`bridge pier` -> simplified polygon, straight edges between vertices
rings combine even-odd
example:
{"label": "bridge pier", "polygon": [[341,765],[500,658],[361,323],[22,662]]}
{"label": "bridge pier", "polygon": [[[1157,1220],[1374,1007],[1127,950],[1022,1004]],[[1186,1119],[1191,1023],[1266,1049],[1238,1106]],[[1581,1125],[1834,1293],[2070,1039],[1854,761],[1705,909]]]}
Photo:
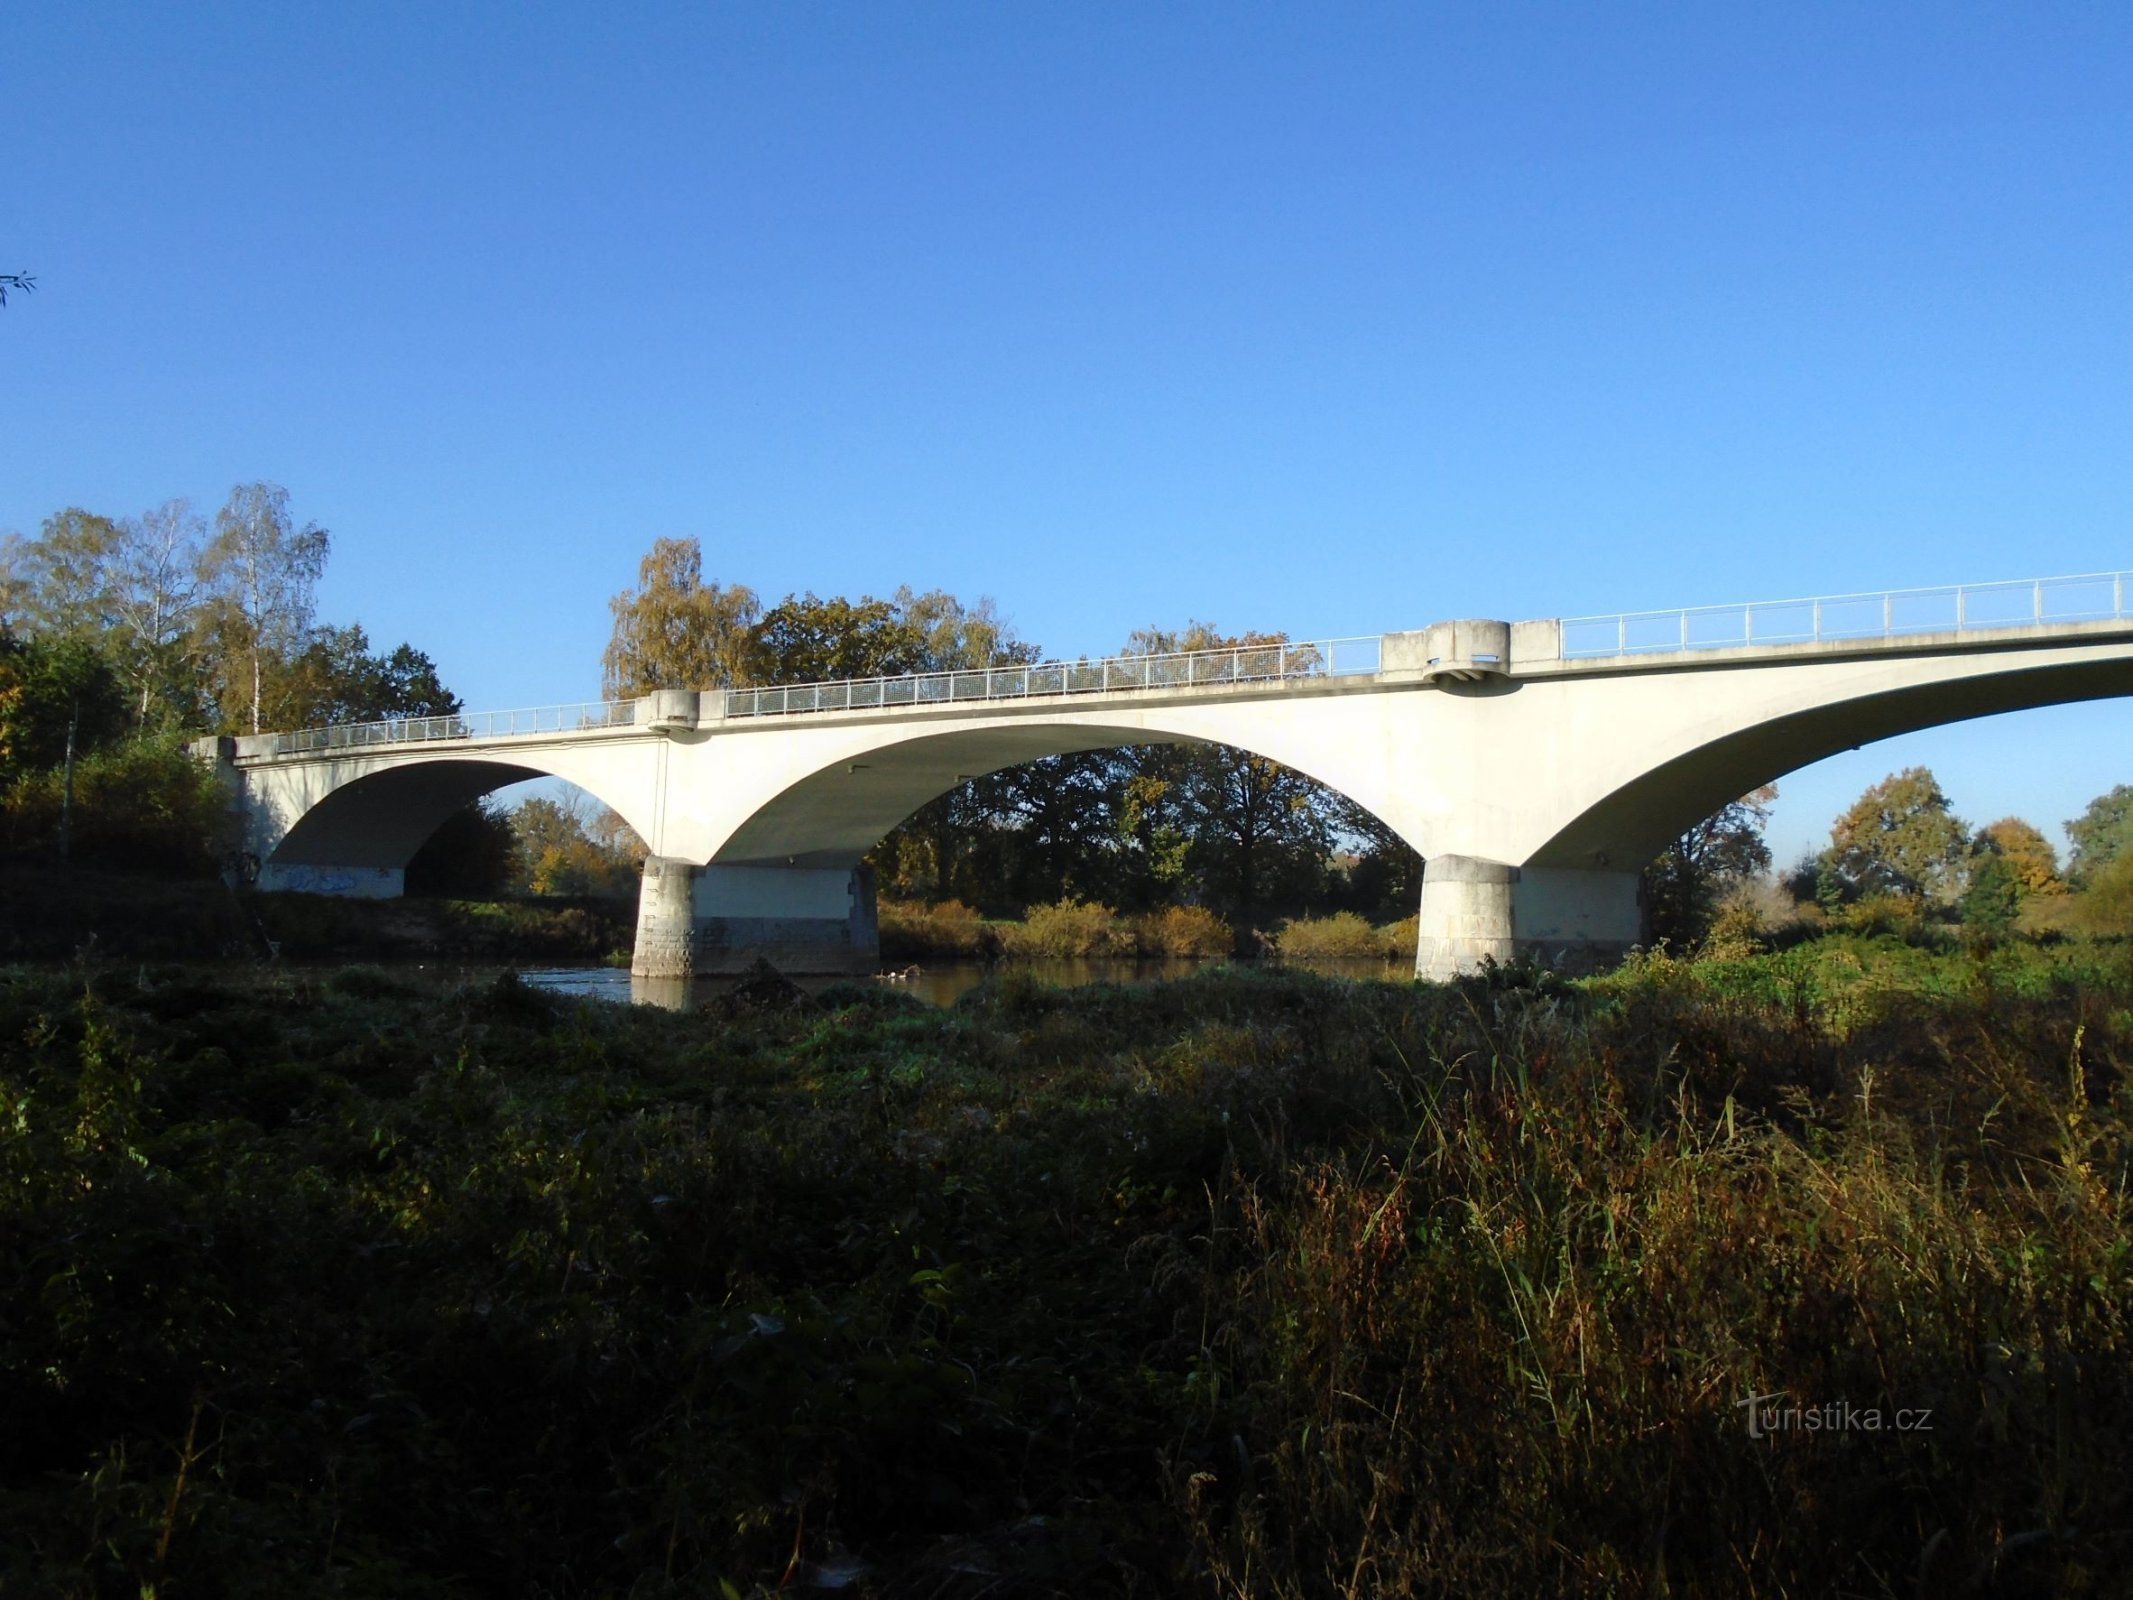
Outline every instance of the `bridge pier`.
{"label": "bridge pier", "polygon": [[1632,872],[1513,866],[1474,857],[1441,854],[1425,861],[1415,976],[1440,981],[1479,970],[1487,959],[1505,966],[1522,957],[1570,975],[1589,973],[1618,962],[1643,936],[1639,874]]}
{"label": "bridge pier", "polygon": [[677,859],[652,857],[645,862],[632,974],[641,977],[738,974],[761,959],[792,975],[870,974],[880,965],[873,876],[867,865],[832,868],[700,865]]}

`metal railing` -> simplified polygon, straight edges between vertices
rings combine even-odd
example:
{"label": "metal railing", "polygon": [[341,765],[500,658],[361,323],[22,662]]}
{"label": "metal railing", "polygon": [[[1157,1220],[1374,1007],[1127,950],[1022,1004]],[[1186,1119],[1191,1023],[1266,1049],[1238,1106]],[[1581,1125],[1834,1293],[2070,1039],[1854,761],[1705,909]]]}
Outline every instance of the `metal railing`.
{"label": "metal railing", "polygon": [[1894,637],[1915,634],[2125,619],[2131,573],[2109,572],[2085,575],[1564,619],[1559,626],[1563,659]]}
{"label": "metal railing", "polygon": [[275,735],[273,750],[276,755],[397,745],[442,740],[461,740],[558,733],[634,725],[636,701],[626,700],[445,716],[395,719],[308,729]]}
{"label": "metal railing", "polygon": [[1042,695],[1100,693],[1250,683],[1375,673],[1380,667],[1380,637],[1241,645],[1217,649],[1054,662],[806,684],[736,688],[723,690],[725,716],[735,718],[1024,698]]}

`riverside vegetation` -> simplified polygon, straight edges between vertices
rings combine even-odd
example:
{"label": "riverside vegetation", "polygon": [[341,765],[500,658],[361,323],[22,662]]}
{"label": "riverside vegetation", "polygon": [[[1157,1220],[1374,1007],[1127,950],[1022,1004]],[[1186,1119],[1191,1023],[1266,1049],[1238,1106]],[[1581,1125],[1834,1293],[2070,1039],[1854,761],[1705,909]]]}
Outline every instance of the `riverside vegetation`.
{"label": "riverside vegetation", "polygon": [[[377,969],[249,974],[131,966],[0,975],[0,1585],[6,1595],[727,1596],[806,1587],[885,1596],[2121,1593],[2133,1515],[2127,1056],[2133,1045],[2133,947],[2104,940],[1951,952],[1839,933],[1783,953],[1690,963],[1651,957],[1579,986],[1506,971],[1441,988],[1216,968],[1177,984],[1054,992],[1009,973],[950,1010],[858,985],[809,999],[765,979],[692,1016],[556,999],[514,982],[430,989]],[[1744,1400],[1845,1425],[1750,1430]]]}

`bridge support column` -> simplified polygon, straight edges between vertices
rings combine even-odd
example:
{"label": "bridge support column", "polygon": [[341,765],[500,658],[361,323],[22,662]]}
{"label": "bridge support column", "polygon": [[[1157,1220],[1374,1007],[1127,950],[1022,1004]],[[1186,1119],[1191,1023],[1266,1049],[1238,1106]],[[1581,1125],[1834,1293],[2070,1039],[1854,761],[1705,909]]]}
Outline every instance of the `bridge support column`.
{"label": "bridge support column", "polygon": [[685,860],[648,856],[643,866],[632,976],[670,979],[689,976],[695,971],[695,932],[694,881],[698,868]]}
{"label": "bridge support column", "polygon": [[784,973],[797,975],[870,974],[879,966],[879,946],[873,876],[867,866],[827,868],[697,865],[669,858],[649,858],[644,873],[632,974],[647,977],[738,974],[762,958]]}
{"label": "bridge support column", "polygon": [[1459,855],[1437,855],[1425,860],[1420,906],[1416,977],[1440,981],[1478,970],[1486,958],[1507,965],[1514,959],[1513,886],[1517,870],[1503,863]]}
{"label": "bridge support column", "polygon": [[1518,868],[1474,857],[1443,855],[1425,861],[1416,967],[1416,977],[1439,981],[1478,970],[1487,959],[1506,965],[1523,956],[1555,971],[1576,975],[1598,971],[1620,960],[1641,939],[1642,917],[1638,873],[1537,867]]}

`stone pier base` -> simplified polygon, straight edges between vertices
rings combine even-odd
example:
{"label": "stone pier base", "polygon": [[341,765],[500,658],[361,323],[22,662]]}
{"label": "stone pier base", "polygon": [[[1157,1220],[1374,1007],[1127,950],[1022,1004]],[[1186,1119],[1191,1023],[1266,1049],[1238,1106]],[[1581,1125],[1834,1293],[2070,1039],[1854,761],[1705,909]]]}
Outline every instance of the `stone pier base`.
{"label": "stone pier base", "polygon": [[879,967],[879,946],[872,872],[865,865],[849,868],[703,866],[656,856],[646,860],[632,973],[640,978],[743,973],[761,958],[788,975],[870,974]]}
{"label": "stone pier base", "polygon": [[1638,873],[1537,867],[1518,868],[1477,858],[1445,855],[1425,861],[1415,975],[1440,981],[1479,970],[1487,959],[1504,966],[1522,957],[1568,975],[1583,975],[1616,964],[1641,939],[1642,919]]}
{"label": "stone pier base", "polygon": [[670,979],[691,976],[695,969],[694,879],[699,868],[684,860],[651,856],[646,859],[642,871],[637,929],[631,970],[634,977]]}

